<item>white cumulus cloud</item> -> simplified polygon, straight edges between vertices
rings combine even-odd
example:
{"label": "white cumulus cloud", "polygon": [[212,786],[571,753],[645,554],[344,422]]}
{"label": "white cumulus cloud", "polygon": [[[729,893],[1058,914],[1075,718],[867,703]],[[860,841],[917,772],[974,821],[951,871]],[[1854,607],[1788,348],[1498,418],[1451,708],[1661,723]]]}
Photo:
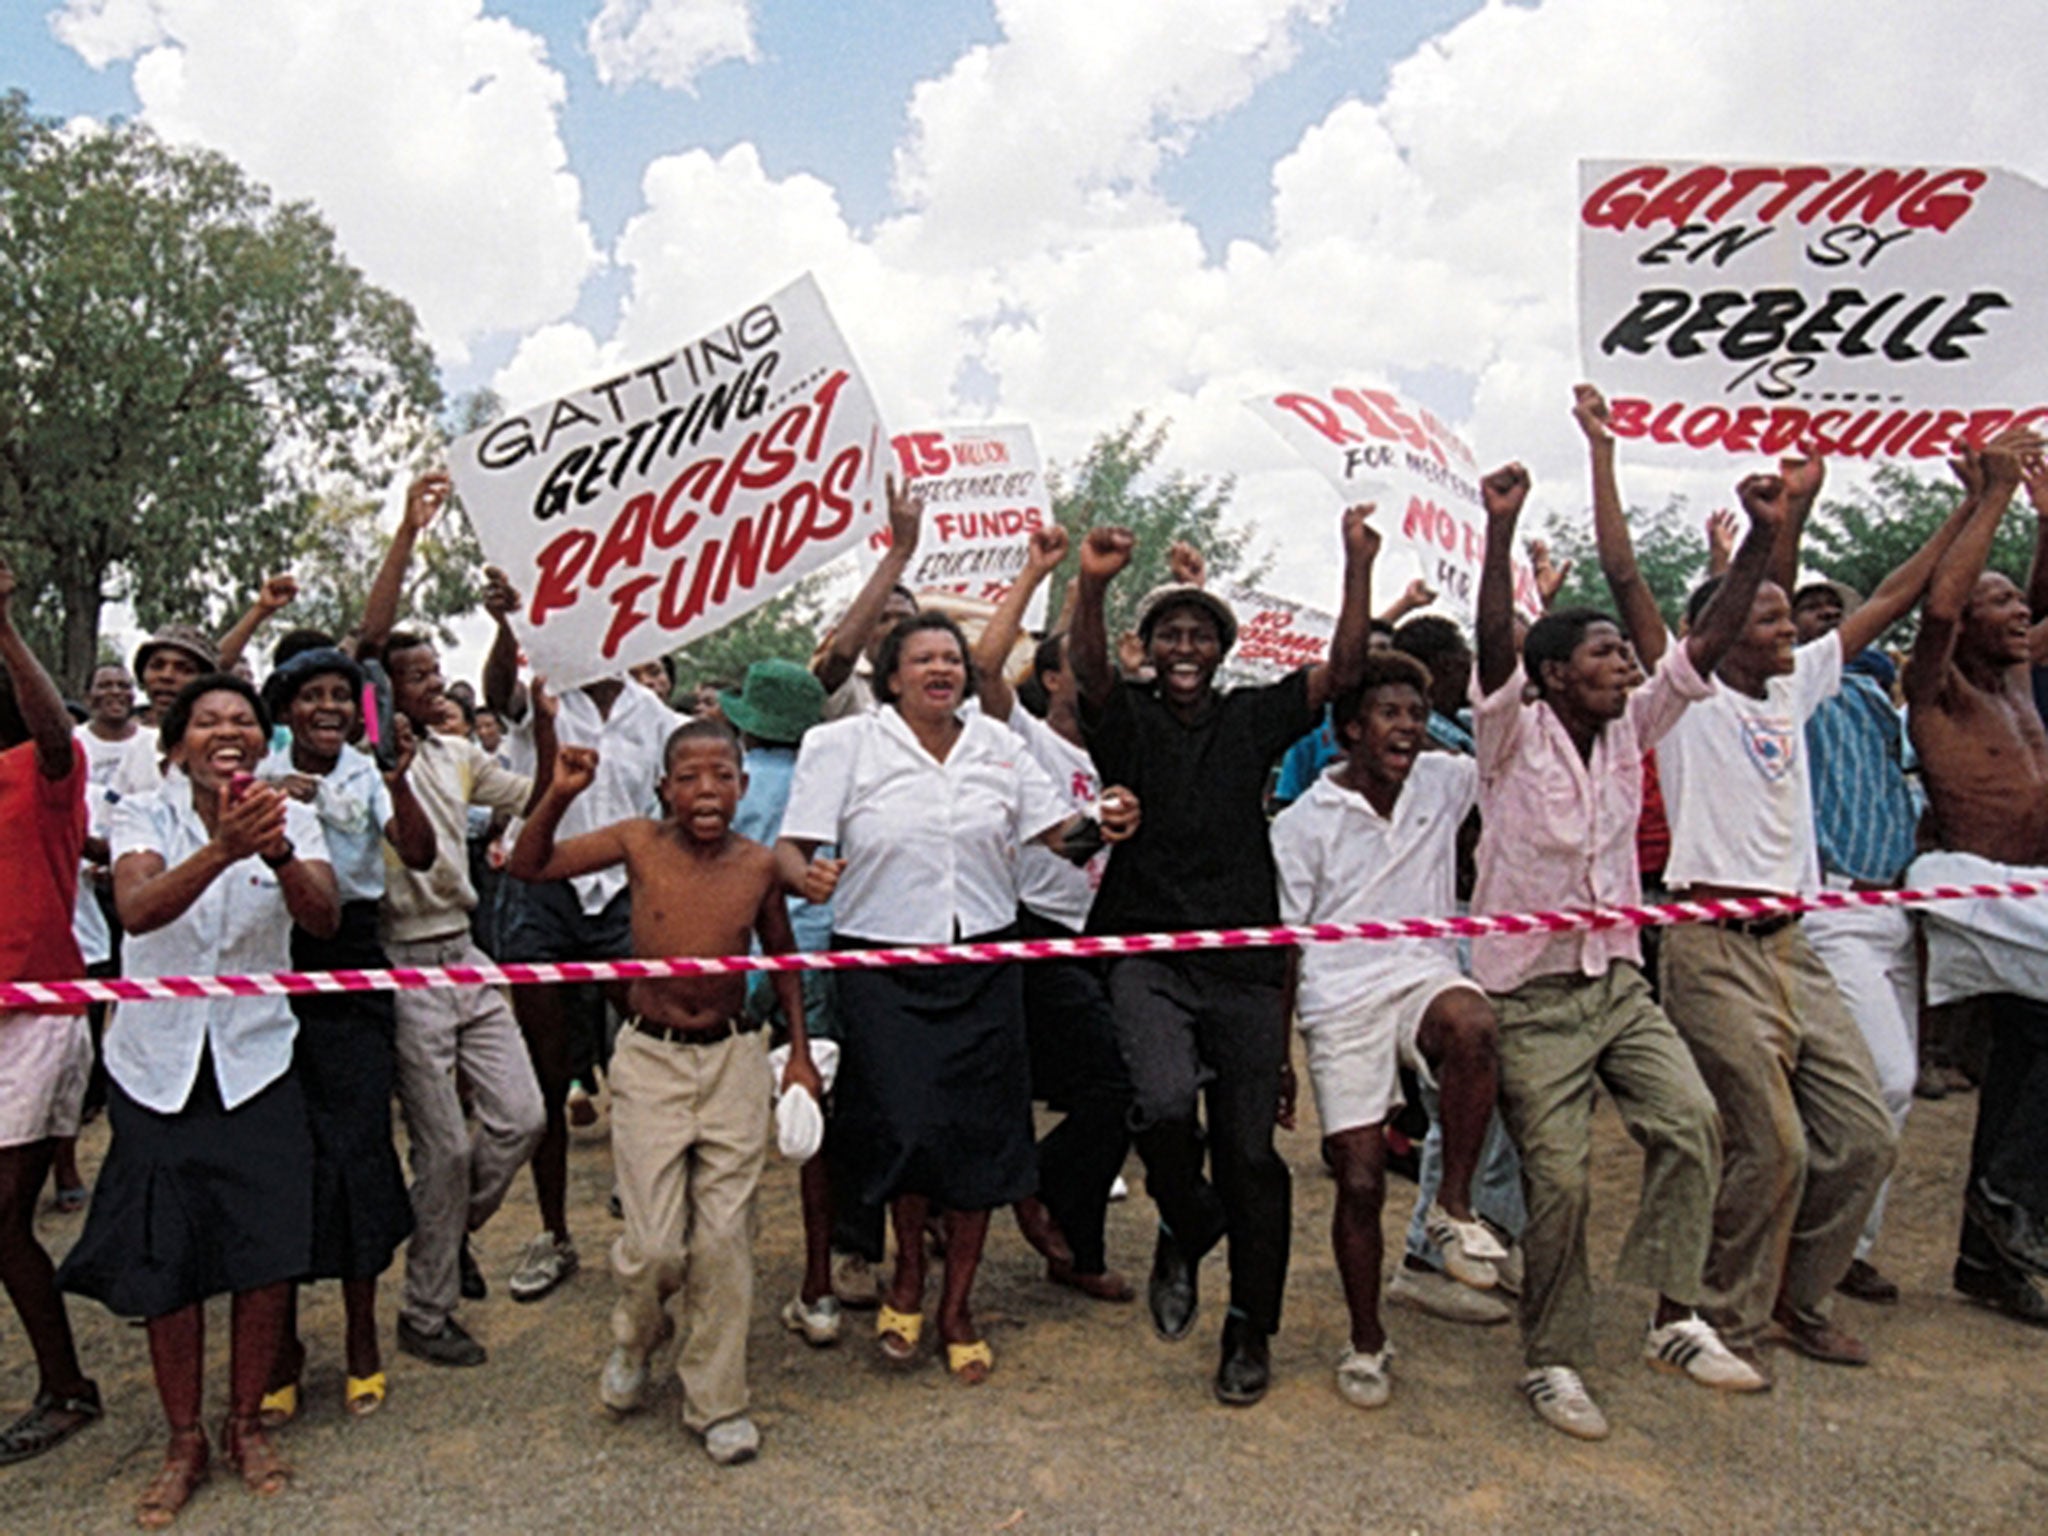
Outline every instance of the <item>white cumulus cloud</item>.
{"label": "white cumulus cloud", "polygon": [[585,38],[601,82],[616,87],[644,81],[669,89],[690,89],[701,71],[729,59],[755,63],[760,57],[755,41],[751,0],[607,0],[589,25]]}
{"label": "white cumulus cloud", "polygon": [[219,149],[284,197],[310,199],[333,224],[345,253],[373,279],[411,301],[443,359],[461,361],[473,341],[496,332],[520,332],[559,319],[574,307],[584,279],[601,261],[557,124],[565,87],[537,35],[483,11],[482,0],[268,0],[259,13],[238,0],[70,0],[52,21],[58,36],[95,67],[127,63],[144,120],[168,138]]}

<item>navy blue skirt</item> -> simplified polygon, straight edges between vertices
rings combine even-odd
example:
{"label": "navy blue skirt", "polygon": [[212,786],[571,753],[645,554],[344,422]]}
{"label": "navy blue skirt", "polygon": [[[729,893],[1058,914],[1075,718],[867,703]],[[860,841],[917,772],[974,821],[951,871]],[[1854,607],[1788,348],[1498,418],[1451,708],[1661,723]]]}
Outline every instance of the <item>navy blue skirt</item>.
{"label": "navy blue skirt", "polygon": [[312,1243],[312,1141],[297,1071],[288,1071],[234,1110],[223,1108],[210,1051],[203,1053],[195,1085],[183,1109],[164,1115],[136,1103],[115,1081],[109,1084],[108,1113],[112,1136],[83,1232],[58,1273],[61,1289],[100,1301],[121,1317],[157,1318],[219,1294],[237,1293],[299,1278],[307,1268]]}

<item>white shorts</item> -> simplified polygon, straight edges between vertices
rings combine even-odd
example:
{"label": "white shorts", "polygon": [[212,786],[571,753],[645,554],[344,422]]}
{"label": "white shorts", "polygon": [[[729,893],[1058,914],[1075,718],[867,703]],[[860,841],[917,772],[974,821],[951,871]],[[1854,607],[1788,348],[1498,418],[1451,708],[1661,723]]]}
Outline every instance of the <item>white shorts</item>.
{"label": "white shorts", "polygon": [[1383,1122],[1403,1101],[1397,1068],[1403,1063],[1433,1086],[1435,1081],[1417,1046],[1419,1032],[1428,1007],[1443,993],[1457,988],[1485,995],[1473,981],[1447,965],[1432,964],[1394,974],[1374,990],[1374,1001],[1367,1010],[1301,1023],[1305,1052],[1322,1132],[1326,1136]]}
{"label": "white shorts", "polygon": [[87,1020],[82,1016],[0,1011],[0,1147],[22,1146],[50,1138],[75,1136],[79,1129],[82,1105],[93,1059]]}
{"label": "white shorts", "polygon": [[[1928,1004],[1936,1006],[1982,994],[2006,992],[2048,1002],[2048,896],[1969,899],[1933,902],[1921,908],[1927,945],[1926,987]],[[1943,850],[1926,853],[1914,861],[1906,876],[1909,887],[2048,880],[2048,870],[2003,865],[1974,854]]]}

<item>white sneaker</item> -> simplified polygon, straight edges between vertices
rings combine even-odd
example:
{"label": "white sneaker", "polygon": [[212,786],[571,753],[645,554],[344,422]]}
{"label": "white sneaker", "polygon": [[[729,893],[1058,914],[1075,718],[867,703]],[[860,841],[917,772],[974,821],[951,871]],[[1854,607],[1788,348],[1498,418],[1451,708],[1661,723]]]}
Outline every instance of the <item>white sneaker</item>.
{"label": "white sneaker", "polygon": [[1402,1264],[1396,1268],[1387,1291],[1389,1299],[1443,1320],[1470,1325],[1488,1326],[1506,1323],[1513,1315],[1513,1308],[1495,1291],[1478,1290],[1458,1283],[1437,1272],[1416,1270]]}
{"label": "white sneaker", "polygon": [[566,1239],[558,1241],[548,1233],[542,1232],[524,1246],[508,1282],[508,1291],[514,1300],[528,1302],[544,1298],[577,1271],[580,1261],[574,1245]]}
{"label": "white sneaker", "polygon": [[1128,1198],[1129,1192],[1129,1186],[1123,1175],[1117,1175],[1113,1180],[1108,1196],[1110,1202],[1122,1201]]}
{"label": "white sneaker", "polygon": [[833,1293],[842,1305],[853,1310],[872,1310],[879,1305],[880,1287],[872,1264],[859,1254],[840,1252],[833,1254],[831,1272]]}
{"label": "white sneaker", "polygon": [[1769,1384],[1764,1377],[1727,1348],[1710,1324],[1696,1315],[1648,1330],[1643,1347],[1644,1358],[1652,1368],[1672,1374],[1683,1374],[1703,1385],[1731,1392],[1755,1392],[1765,1390]]}
{"label": "white sneaker", "polygon": [[1497,1279],[1497,1289],[1509,1296],[1519,1298],[1523,1290],[1525,1275],[1525,1251],[1519,1243],[1508,1244],[1505,1258],[1494,1262]]}
{"label": "white sneaker", "polygon": [[717,1465],[726,1466],[753,1460],[759,1449],[759,1432],[750,1419],[743,1414],[713,1424],[705,1432],[703,1438],[707,1455]]}
{"label": "white sneaker", "polygon": [[781,1311],[781,1320],[786,1329],[802,1335],[809,1345],[822,1348],[836,1343],[841,1335],[843,1312],[838,1297],[828,1294],[813,1303],[806,1303],[800,1294],[790,1300]]}
{"label": "white sneaker", "polygon": [[1491,1289],[1499,1282],[1494,1261],[1507,1258],[1507,1251],[1485,1224],[1477,1219],[1461,1220],[1453,1217],[1438,1203],[1432,1202],[1425,1215],[1425,1227],[1430,1240],[1441,1250],[1446,1270],[1456,1281],[1476,1289]]}
{"label": "white sneaker", "polygon": [[624,1345],[615,1345],[607,1359],[600,1377],[600,1400],[606,1408],[616,1414],[629,1414],[642,1409],[648,1380],[647,1355]]}
{"label": "white sneaker", "polygon": [[1565,1433],[1584,1440],[1601,1440],[1609,1435],[1609,1426],[1597,1405],[1590,1396],[1577,1372],[1565,1365],[1530,1369],[1520,1381],[1520,1389],[1539,1418]]}
{"label": "white sneaker", "polygon": [[1359,1408],[1368,1409],[1384,1406],[1391,1396],[1390,1363],[1395,1353],[1390,1340],[1376,1354],[1367,1354],[1348,1347],[1338,1360],[1335,1371],[1336,1389],[1346,1401]]}

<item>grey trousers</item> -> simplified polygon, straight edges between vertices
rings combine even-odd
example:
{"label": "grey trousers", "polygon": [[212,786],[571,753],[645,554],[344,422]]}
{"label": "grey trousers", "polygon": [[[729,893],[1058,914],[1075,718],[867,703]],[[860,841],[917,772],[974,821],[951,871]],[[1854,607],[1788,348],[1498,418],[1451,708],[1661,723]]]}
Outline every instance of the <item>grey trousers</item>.
{"label": "grey trousers", "polygon": [[[415,1229],[407,1250],[401,1318],[424,1333],[436,1333],[457,1304],[461,1241],[493,1215],[542,1134],[545,1108],[526,1047],[503,993],[494,987],[466,986],[396,993],[397,1086],[409,1140]],[[489,964],[466,930],[450,937],[385,945],[394,968]],[[473,1132],[464,1114],[465,1090],[476,1119]]]}

